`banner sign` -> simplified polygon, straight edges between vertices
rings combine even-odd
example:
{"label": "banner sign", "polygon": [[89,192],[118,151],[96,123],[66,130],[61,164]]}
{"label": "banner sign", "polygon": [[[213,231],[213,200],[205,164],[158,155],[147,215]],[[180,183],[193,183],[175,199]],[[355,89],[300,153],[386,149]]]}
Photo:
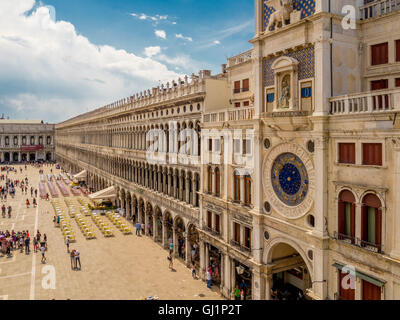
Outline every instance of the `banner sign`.
{"label": "banner sign", "polygon": [[43,145],[27,145],[25,146],[21,146],[21,151],[35,151],[42,150],[44,149]]}

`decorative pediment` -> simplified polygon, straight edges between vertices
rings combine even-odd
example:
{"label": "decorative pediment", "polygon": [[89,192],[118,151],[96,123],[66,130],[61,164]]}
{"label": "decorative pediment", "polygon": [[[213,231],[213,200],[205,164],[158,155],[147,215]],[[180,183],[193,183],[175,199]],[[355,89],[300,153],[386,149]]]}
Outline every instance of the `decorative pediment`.
{"label": "decorative pediment", "polygon": [[299,62],[295,59],[291,57],[286,56],[282,56],[275,60],[271,66],[271,69],[276,73],[280,72],[285,71],[297,70]]}

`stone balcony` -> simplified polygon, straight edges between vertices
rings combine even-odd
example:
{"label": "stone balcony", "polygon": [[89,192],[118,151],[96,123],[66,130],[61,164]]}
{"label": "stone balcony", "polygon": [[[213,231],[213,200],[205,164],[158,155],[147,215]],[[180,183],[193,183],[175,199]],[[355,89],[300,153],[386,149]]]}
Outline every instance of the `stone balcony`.
{"label": "stone balcony", "polygon": [[379,113],[396,111],[400,111],[400,89],[386,89],[384,90],[379,90],[335,97],[329,99],[330,107],[330,115],[336,115],[364,114],[373,113]]}
{"label": "stone balcony", "polygon": [[360,19],[361,20],[366,20],[372,18],[378,17],[382,15],[387,14],[391,12],[396,11],[400,9],[400,1],[398,0],[376,0],[359,7]]}
{"label": "stone balcony", "polygon": [[216,112],[212,113],[205,113],[203,116],[203,122],[206,123],[213,123],[229,121],[254,120],[254,107],[250,107],[248,108],[238,108],[228,109],[225,111]]}
{"label": "stone balcony", "polygon": [[228,68],[230,68],[236,65],[249,61],[251,61],[253,52],[253,50],[252,49],[245,52],[230,58],[228,58]]}

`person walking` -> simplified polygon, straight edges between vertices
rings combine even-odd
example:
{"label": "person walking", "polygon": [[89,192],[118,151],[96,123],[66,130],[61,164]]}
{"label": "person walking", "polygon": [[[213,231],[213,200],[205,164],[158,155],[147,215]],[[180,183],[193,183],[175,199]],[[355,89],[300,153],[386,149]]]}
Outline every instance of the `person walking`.
{"label": "person walking", "polygon": [[192,275],[193,279],[197,280],[195,279],[197,279],[196,272],[195,263],[192,263],[191,267],[192,271]]}
{"label": "person walking", "polygon": [[42,263],[45,263],[46,261],[45,253],[46,249],[44,246],[41,246],[40,250],[41,252],[42,257],[41,260]]}
{"label": "person walking", "polygon": [[78,262],[79,264],[79,270],[81,270],[80,254],[80,253],[77,249],[75,252],[75,264],[77,269],[78,267]]}
{"label": "person walking", "polygon": [[173,259],[171,253],[170,253],[167,258],[169,262],[169,269],[173,270]]}
{"label": "person walking", "polygon": [[70,241],[69,243],[69,238],[67,235],[66,239],[67,253],[71,252],[69,250]]}
{"label": "person walking", "polygon": [[209,267],[206,273],[207,287],[207,288],[211,289],[212,288],[212,284],[211,283],[212,277],[210,268]]}
{"label": "person walking", "polygon": [[34,237],[33,240],[33,245],[34,253],[36,253],[38,248],[38,243],[36,237]]}
{"label": "person walking", "polygon": [[173,252],[174,246],[172,241],[171,240],[169,246],[170,254],[174,253]]}
{"label": "person walking", "polygon": [[140,236],[140,232],[141,226],[139,222],[137,222],[136,225],[136,235],[139,236]]}
{"label": "person walking", "polygon": [[145,225],[143,222],[141,225],[142,235],[145,235]]}
{"label": "person walking", "polygon": [[241,292],[238,285],[236,285],[236,287],[234,289],[234,294],[235,300],[241,300]]}
{"label": "person walking", "polygon": [[28,254],[30,253],[30,238],[28,237],[26,237],[25,242],[25,253]]}
{"label": "person walking", "polygon": [[75,250],[72,250],[70,254],[71,265],[71,269],[75,270],[76,269],[75,254]]}

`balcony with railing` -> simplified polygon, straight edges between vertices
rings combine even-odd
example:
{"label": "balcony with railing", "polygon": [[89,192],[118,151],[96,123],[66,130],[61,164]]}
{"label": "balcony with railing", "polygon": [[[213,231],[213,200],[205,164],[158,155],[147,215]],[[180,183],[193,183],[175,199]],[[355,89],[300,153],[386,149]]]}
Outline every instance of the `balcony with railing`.
{"label": "balcony with railing", "polygon": [[400,89],[386,89],[384,90],[379,90],[349,95],[334,97],[329,99],[330,107],[330,114],[333,115],[366,114],[371,113],[378,113],[387,112],[395,110],[400,110]]}
{"label": "balcony with railing", "polygon": [[383,253],[382,250],[382,245],[377,243],[371,243],[361,239],[343,234],[336,232],[334,232],[334,237],[335,239],[355,246],[361,248],[377,253]]}
{"label": "balcony with railing", "polygon": [[228,67],[232,67],[239,64],[249,61],[253,58],[252,57],[253,50],[252,49],[245,52],[230,58],[228,58]]}
{"label": "balcony with railing", "polygon": [[364,5],[359,7],[360,15],[360,20],[365,20],[383,15],[400,9],[400,0],[374,0],[370,1],[364,1]]}
{"label": "balcony with railing", "polygon": [[251,107],[247,108],[238,108],[228,109],[225,111],[216,112],[210,113],[205,113],[203,116],[203,122],[206,123],[212,123],[230,121],[249,120],[253,120],[254,118],[254,107]]}
{"label": "balcony with railing", "polygon": [[205,226],[203,227],[204,231],[205,231],[215,237],[220,238],[221,236],[220,230],[219,232],[218,230],[208,227],[209,226]]}

